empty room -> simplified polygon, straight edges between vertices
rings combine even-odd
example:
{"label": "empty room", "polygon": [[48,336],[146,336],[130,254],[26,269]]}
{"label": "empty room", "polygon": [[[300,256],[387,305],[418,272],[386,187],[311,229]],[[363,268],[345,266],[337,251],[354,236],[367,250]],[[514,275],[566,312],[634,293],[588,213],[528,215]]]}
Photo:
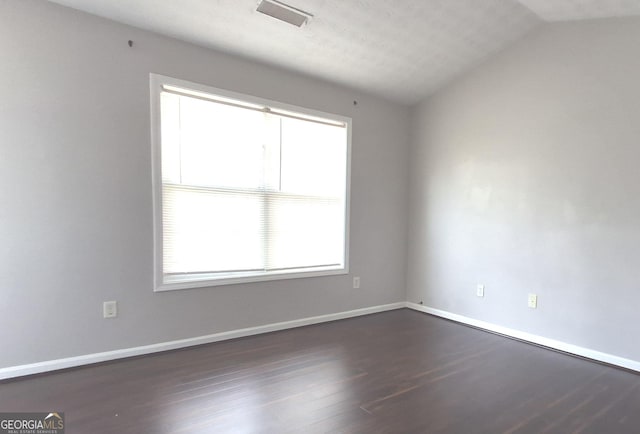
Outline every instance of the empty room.
{"label": "empty room", "polygon": [[201,433],[582,433],[640,433],[640,320],[640,1],[630,0],[29,0],[0,0],[0,434]]}

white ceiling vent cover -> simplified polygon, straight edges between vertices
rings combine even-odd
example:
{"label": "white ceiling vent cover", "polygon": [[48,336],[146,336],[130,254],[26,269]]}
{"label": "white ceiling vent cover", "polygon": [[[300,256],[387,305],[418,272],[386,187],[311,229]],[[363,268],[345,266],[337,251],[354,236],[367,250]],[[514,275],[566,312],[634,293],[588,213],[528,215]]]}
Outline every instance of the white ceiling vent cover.
{"label": "white ceiling vent cover", "polygon": [[276,0],[261,0],[258,5],[257,11],[269,16],[296,26],[301,27],[307,23],[309,19],[313,17],[313,15],[309,13],[288,5]]}

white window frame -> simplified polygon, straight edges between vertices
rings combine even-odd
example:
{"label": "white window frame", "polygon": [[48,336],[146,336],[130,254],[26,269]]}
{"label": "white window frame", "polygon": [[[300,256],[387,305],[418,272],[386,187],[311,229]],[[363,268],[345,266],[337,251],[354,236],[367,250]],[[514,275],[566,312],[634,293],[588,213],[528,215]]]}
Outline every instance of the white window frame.
{"label": "white window frame", "polygon": [[[154,292],[244,283],[348,274],[349,268],[351,155],[352,120],[348,117],[319,111],[252,96],[157,74],[150,73],[151,127],[152,184],[153,196],[154,270]],[[343,267],[321,270],[302,271],[296,270],[288,270],[252,275],[237,275],[232,277],[216,276],[202,276],[190,275],[178,281],[166,281],[163,267],[162,175],[160,96],[163,86],[172,86],[245,102],[249,105],[257,105],[270,110],[301,114],[313,118],[326,119],[343,123],[347,129],[347,157],[345,196],[344,260]]]}

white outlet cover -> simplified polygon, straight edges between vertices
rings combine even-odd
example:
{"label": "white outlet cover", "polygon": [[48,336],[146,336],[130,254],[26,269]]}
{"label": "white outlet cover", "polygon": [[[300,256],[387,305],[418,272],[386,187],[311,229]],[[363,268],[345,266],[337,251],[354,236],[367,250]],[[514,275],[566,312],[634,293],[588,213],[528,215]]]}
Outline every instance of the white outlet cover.
{"label": "white outlet cover", "polygon": [[534,309],[538,308],[537,307],[537,295],[535,294],[529,294],[528,297],[528,307]]}
{"label": "white outlet cover", "polygon": [[485,289],[484,285],[480,284],[478,284],[477,287],[477,296],[480,297],[484,297],[484,289]]}
{"label": "white outlet cover", "polygon": [[103,317],[106,318],[113,318],[117,317],[117,301],[107,301],[103,303]]}
{"label": "white outlet cover", "polygon": [[353,288],[356,289],[360,288],[360,277],[357,277],[357,276],[353,278]]}

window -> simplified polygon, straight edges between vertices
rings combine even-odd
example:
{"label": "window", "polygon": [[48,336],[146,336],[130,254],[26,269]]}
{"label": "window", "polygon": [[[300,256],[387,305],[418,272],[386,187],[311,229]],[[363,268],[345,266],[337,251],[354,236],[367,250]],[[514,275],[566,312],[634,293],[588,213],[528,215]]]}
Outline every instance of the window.
{"label": "window", "polygon": [[343,117],[277,103],[158,75],[151,74],[155,255],[155,290],[167,290],[254,281],[348,273],[348,238],[350,119]]}

